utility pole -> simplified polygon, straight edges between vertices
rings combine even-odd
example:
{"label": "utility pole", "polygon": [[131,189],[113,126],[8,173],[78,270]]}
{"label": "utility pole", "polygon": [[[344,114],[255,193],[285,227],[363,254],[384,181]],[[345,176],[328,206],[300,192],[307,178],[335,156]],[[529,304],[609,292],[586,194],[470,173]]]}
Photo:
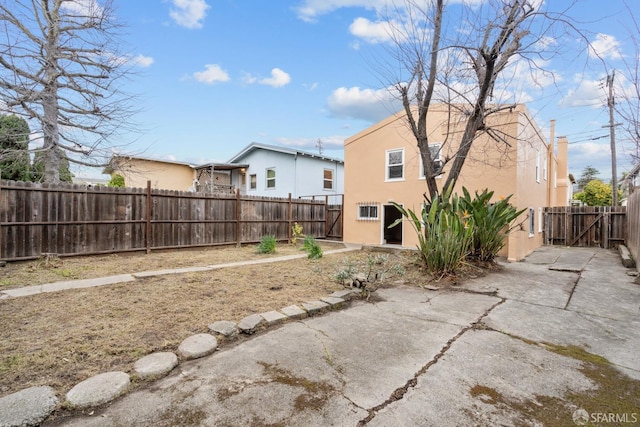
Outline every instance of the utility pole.
{"label": "utility pole", "polygon": [[610,131],[611,162],[612,172],[612,178],[611,182],[612,190],[612,206],[618,206],[617,177],[616,147],[615,142],[615,126],[618,126],[614,122],[614,106],[615,104],[613,90],[613,85],[615,74],[615,70],[613,70],[611,75],[607,75],[607,84],[609,91],[607,103],[609,108],[609,125],[603,127],[609,127]]}

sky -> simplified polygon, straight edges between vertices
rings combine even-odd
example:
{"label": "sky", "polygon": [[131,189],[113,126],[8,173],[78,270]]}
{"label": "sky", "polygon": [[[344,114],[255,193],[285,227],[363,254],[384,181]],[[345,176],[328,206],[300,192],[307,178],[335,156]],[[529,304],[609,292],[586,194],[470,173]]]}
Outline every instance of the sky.
{"label": "sky", "polygon": [[[344,140],[400,109],[400,105],[389,97],[385,88],[389,85],[377,64],[388,61],[388,23],[380,12],[388,0],[150,0],[142,1],[114,0],[118,20],[126,25],[123,37],[132,56],[136,58],[136,73],[127,84],[127,91],[137,95],[136,106],[140,111],[135,117],[137,133],[126,136],[132,141],[123,152],[154,158],[192,163],[225,162],[252,142],[293,147],[316,153],[318,140],[322,141],[324,156],[342,158]],[[589,0],[546,0],[550,9],[559,11],[570,7],[567,12],[594,47],[592,52],[576,35],[553,33],[540,38],[540,42],[559,51],[555,57],[540,59],[538,64],[551,73],[534,75],[514,71],[510,87],[512,101],[524,101],[547,136],[551,118],[556,120],[555,134],[569,138],[570,172],[578,177],[587,164],[596,167],[603,179],[610,179],[611,156],[607,125],[609,120],[605,83],[608,72],[622,69],[637,53],[634,49],[629,10],[640,18],[640,1],[632,0]],[[630,155],[632,146],[618,131],[618,174],[631,168]],[[93,175],[95,171],[80,168],[75,175]],[[455,7],[461,0],[449,0],[447,7]],[[484,0],[465,0],[477,6]],[[624,85],[621,70],[616,78]]]}

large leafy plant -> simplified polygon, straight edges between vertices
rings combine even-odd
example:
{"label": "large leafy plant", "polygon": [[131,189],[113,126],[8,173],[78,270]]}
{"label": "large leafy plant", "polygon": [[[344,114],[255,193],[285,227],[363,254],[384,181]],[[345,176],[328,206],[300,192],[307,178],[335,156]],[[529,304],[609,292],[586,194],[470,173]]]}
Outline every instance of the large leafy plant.
{"label": "large leafy plant", "polygon": [[[426,197],[419,214],[410,209],[406,209],[395,203],[393,204],[400,212],[404,218],[408,219],[418,236],[418,249],[424,263],[431,273],[442,275],[454,273],[465,259],[469,253],[472,240],[474,226],[472,218],[461,209],[461,202],[457,195],[451,195],[451,187],[444,194],[430,202]],[[401,222],[402,218],[390,225],[391,228]]]}
{"label": "large leafy plant", "polygon": [[474,222],[470,252],[470,257],[479,261],[492,262],[505,244],[506,238],[512,229],[512,222],[527,209],[519,211],[509,203],[511,195],[496,202],[490,202],[495,192],[486,189],[481,193],[475,192],[475,197],[472,198],[468,190],[463,187],[463,196],[460,200],[460,204],[464,211]]}

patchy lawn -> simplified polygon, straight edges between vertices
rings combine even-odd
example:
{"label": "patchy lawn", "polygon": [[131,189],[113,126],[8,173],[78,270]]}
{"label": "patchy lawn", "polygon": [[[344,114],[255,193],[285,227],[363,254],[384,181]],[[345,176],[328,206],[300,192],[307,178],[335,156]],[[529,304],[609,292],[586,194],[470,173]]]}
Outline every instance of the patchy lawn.
{"label": "patchy lawn", "polygon": [[[115,285],[50,293],[0,301],[0,323],[3,329],[0,344],[0,397],[33,385],[48,385],[53,386],[61,397],[78,382],[99,373],[116,370],[131,372],[134,361],[149,353],[162,350],[175,351],[182,340],[195,333],[207,332],[209,324],[217,320],[238,321],[247,315],[264,312],[320,298],[344,287],[335,278],[339,272],[351,269],[365,273],[370,269],[390,269],[387,284],[399,281],[419,285],[429,283],[432,279],[419,268],[416,255],[410,252],[386,254],[356,251],[341,254],[327,255],[317,260],[304,259],[192,273],[152,277]],[[280,244],[276,255],[258,255],[254,246],[165,252],[161,253],[100,256],[10,264],[1,269],[3,289],[49,282],[178,267],[210,265],[245,260],[302,253],[295,246]],[[320,242],[324,251],[341,248],[341,244]]]}

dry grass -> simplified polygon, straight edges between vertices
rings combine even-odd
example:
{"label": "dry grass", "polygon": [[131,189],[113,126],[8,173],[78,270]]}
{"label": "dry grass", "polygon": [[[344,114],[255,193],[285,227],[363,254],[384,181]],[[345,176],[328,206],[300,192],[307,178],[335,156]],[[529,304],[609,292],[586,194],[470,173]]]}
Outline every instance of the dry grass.
{"label": "dry grass", "polygon": [[[95,374],[115,370],[130,372],[135,360],[151,352],[164,350],[175,351],[180,342],[189,335],[207,331],[207,325],[216,320],[238,321],[249,314],[260,313],[319,298],[343,287],[335,279],[335,274],[349,264],[366,264],[368,253],[357,251],[343,254],[327,255],[317,261],[306,259],[223,269],[206,272],[152,277],[116,285],[51,293],[0,301],[0,322],[3,331],[0,346],[0,396],[34,385],[51,385],[61,397],[75,384]],[[266,257],[256,253],[255,247],[243,247],[169,252],[147,255],[117,255],[64,259],[60,265],[54,266],[36,262],[10,265],[1,270],[5,287],[51,282],[53,278],[69,280],[54,270],[62,269],[77,278],[84,278],[166,268],[214,264]],[[387,262],[405,266],[404,280],[419,284],[431,279],[417,268],[413,254],[389,255]],[[276,255],[300,253],[298,248],[280,244]],[[336,248],[336,244],[322,243],[324,251]]]}

